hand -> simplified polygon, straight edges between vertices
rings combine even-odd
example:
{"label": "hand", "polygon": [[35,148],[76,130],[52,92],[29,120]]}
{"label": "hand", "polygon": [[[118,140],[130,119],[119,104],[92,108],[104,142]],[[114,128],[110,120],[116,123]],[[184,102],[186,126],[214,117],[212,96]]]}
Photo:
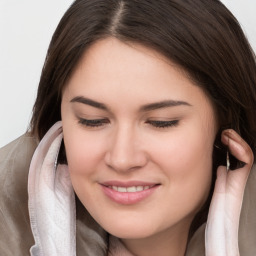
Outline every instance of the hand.
{"label": "hand", "polygon": [[227,169],[227,167],[221,166],[217,169],[217,178],[211,203],[207,222],[205,238],[206,248],[206,256],[239,256],[238,239],[238,232],[240,215],[242,204],[244,191],[247,179],[249,175],[254,159],[252,151],[248,144],[233,130],[229,129],[230,130],[224,130],[221,137],[222,143],[227,146],[231,154],[239,160],[245,163],[243,167],[232,171]]}

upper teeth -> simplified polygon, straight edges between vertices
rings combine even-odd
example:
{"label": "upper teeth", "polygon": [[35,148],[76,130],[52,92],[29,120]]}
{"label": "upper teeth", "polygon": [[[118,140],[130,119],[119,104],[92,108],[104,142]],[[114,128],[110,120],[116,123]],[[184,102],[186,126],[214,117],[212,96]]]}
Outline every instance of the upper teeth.
{"label": "upper teeth", "polygon": [[145,190],[151,188],[148,186],[139,186],[123,187],[111,186],[109,187],[116,191],[121,192],[136,192]]}

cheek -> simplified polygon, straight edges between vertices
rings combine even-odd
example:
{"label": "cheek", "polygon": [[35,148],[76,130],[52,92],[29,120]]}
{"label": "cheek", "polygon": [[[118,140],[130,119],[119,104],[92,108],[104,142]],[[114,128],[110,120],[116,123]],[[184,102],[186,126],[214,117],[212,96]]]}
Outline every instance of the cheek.
{"label": "cheek", "polygon": [[71,175],[78,175],[76,176],[82,175],[86,176],[92,173],[98,165],[102,164],[102,159],[104,155],[104,140],[99,139],[95,138],[95,136],[89,135],[83,131],[83,129],[75,127],[67,127],[67,130],[65,126],[63,127],[64,137],[64,142],[66,150],[67,159]]}
{"label": "cheek", "polygon": [[182,131],[176,132],[175,135],[165,139],[165,142],[155,147],[159,150],[154,151],[154,160],[160,166],[162,171],[168,178],[167,180],[170,194],[180,199],[181,204],[193,207],[194,204],[195,208],[201,207],[207,198],[210,189],[212,177],[212,152],[213,136],[209,138],[206,133],[198,132],[198,128],[185,133]]}
{"label": "cheek", "polygon": [[184,172],[197,166],[206,167],[211,167],[212,161],[212,152],[214,137],[213,135],[209,135],[205,132],[200,132],[196,129],[181,129],[183,130],[178,130],[163,137],[161,139],[157,138],[153,141],[151,137],[151,145],[148,144],[151,149],[151,155],[155,162],[161,163],[167,167],[163,169],[170,169],[170,173],[177,174],[183,170]]}
{"label": "cheek", "polygon": [[[64,125],[64,140],[71,181],[72,181],[73,188],[80,200],[87,209],[93,212],[91,208],[97,200],[97,194],[93,192],[92,186],[97,186],[97,179],[95,170],[101,169],[102,163],[103,150],[104,146],[103,144],[104,140],[97,139],[93,136],[89,136],[82,130],[76,128],[72,129],[72,128],[66,130]],[[69,131],[66,134],[65,131]]]}

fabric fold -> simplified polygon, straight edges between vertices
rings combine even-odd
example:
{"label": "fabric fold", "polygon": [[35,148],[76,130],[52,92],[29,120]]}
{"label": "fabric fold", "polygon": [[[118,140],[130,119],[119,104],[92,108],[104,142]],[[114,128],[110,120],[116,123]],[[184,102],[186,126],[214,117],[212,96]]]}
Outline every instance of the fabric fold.
{"label": "fabric fold", "polygon": [[31,256],[55,256],[59,255],[66,256],[76,256],[76,218],[75,197],[69,174],[67,165],[57,165],[57,160],[62,138],[62,122],[57,122],[46,134],[38,146],[33,156],[29,170],[28,185],[29,207],[30,222],[32,231],[35,241],[35,245],[32,246],[30,250]]}

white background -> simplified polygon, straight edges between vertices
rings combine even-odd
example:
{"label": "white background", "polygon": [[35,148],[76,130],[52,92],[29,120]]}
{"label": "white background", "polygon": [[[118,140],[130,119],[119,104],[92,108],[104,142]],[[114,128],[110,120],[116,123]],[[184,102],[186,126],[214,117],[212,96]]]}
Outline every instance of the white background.
{"label": "white background", "polygon": [[[0,0],[0,147],[1,147],[24,133],[28,126],[39,80],[41,70],[49,43],[52,35],[61,17],[72,2],[72,0],[46,0],[42,1],[30,0]],[[255,51],[256,49],[256,0],[223,0],[224,4],[230,9],[240,22]]]}

